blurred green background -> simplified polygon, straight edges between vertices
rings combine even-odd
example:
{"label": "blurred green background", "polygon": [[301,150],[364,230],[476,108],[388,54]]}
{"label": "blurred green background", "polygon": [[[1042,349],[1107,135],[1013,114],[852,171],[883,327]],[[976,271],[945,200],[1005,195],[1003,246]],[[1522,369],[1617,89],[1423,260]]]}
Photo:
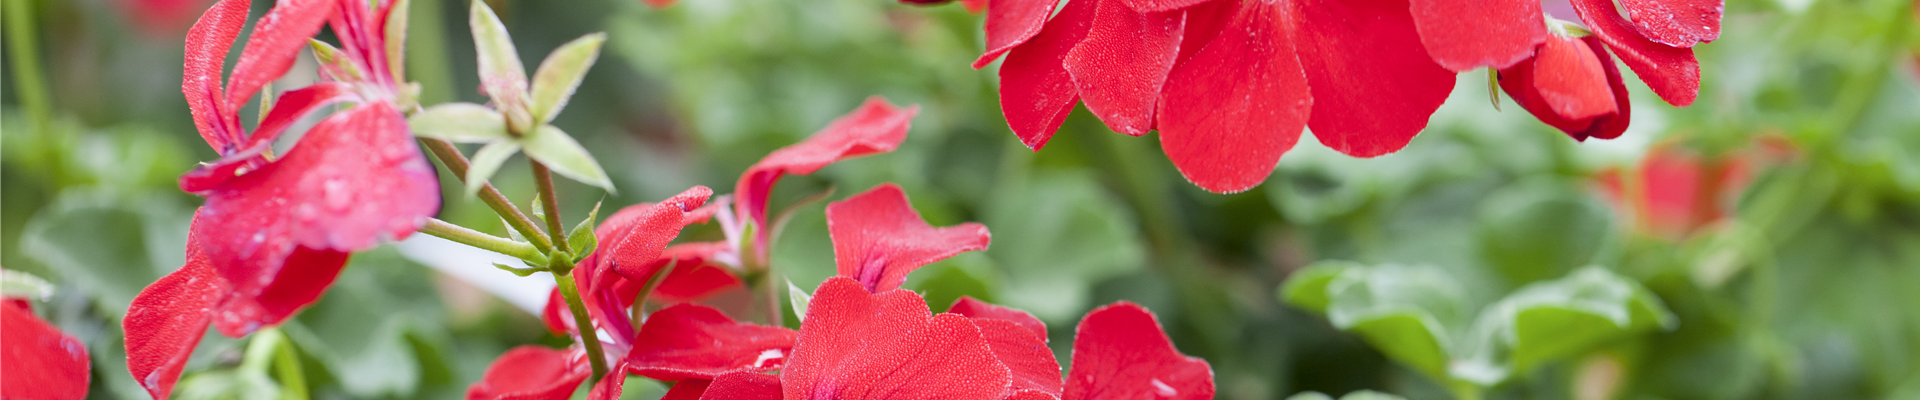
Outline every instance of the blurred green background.
{"label": "blurred green background", "polygon": [[[994,68],[967,68],[982,47],[979,18],[956,5],[917,8],[883,0],[686,0],[662,10],[632,0],[492,1],[528,61],[583,33],[608,32],[606,51],[556,125],[579,138],[612,175],[619,194],[563,182],[562,208],[576,219],[604,197],[609,206],[654,201],[699,183],[728,193],[737,174],[769,151],[798,141],[872,94],[923,107],[906,142],[896,152],[835,164],[814,175],[788,178],[773,195],[776,208],[832,186],[840,198],[884,182],[897,182],[935,226],[978,220],[993,230],[993,246],[921,269],[908,283],[938,310],[962,294],[1025,309],[1047,321],[1064,363],[1078,316],[1098,305],[1126,299],[1154,309],[1181,351],[1210,361],[1221,398],[1259,399],[1371,389],[1418,399],[1462,397],[1568,399],[1920,398],[1920,71],[1914,65],[1920,40],[1910,0],[1730,0],[1721,40],[1697,47],[1704,75],[1701,100],[1685,110],[1663,104],[1633,78],[1633,128],[1620,140],[1576,143],[1507,102],[1501,110],[1489,104],[1484,73],[1464,73],[1451,100],[1404,152],[1372,159],[1351,159],[1303,138],[1261,188],[1233,195],[1207,194],[1181,179],[1151,139],[1120,136],[1080,109],[1038,154],[1020,145],[998,112]],[[94,360],[93,398],[145,398],[126,371],[118,319],[138,290],[180,264],[194,196],[178,191],[174,178],[215,154],[199,141],[178,88],[183,34],[206,0],[5,0],[6,52],[0,174],[0,265],[46,278],[59,288],[39,313],[88,345]],[[327,296],[284,329],[300,350],[315,398],[457,398],[494,357],[515,344],[565,342],[548,334],[535,316],[385,247],[357,255]],[[414,0],[408,72],[425,86],[422,103],[481,102],[463,1]],[[775,247],[773,264],[800,287],[810,288],[833,273],[832,249],[817,202],[803,207]],[[231,373],[246,343],[210,334],[190,365],[180,398],[244,397],[249,383]],[[449,185],[440,218],[505,235],[491,211]],[[524,205],[533,187],[518,158],[495,181]],[[1671,184],[1663,176],[1730,166],[1745,173]],[[1657,210],[1675,190],[1697,192],[1680,217]],[[1680,167],[1637,168],[1649,154],[1685,154]],[[633,378],[627,398],[659,396],[661,386]],[[289,82],[312,80],[312,61],[304,56]],[[1609,180],[1627,196],[1607,196]],[[688,236],[719,236],[705,227]]]}

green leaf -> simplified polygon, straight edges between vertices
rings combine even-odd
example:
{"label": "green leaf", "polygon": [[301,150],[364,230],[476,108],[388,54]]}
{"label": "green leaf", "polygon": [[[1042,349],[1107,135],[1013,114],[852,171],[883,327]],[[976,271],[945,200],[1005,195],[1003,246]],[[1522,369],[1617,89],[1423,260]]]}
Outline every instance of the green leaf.
{"label": "green leaf", "polygon": [[1346,261],[1322,261],[1293,272],[1279,290],[1279,298],[1285,302],[1310,311],[1325,313],[1329,303],[1326,291],[1328,284],[1342,272],[1349,268],[1362,267],[1358,264]]}
{"label": "green leaf", "polygon": [[1145,265],[1145,246],[1129,209],[1096,181],[1093,174],[1085,170],[1040,170],[1026,177],[1026,181],[1008,185],[1010,190],[995,190],[981,220],[994,231],[994,243],[985,253],[1005,274],[995,298],[1009,306],[1025,310],[1051,324],[1070,324],[1092,307],[1091,298],[1094,284],[1142,270]]}
{"label": "green leaf", "polygon": [[53,295],[54,287],[39,277],[23,272],[12,270],[0,270],[0,297],[15,298],[22,298],[43,301]]}
{"label": "green leaf", "polygon": [[[394,82],[407,82],[405,72],[406,51],[405,47],[407,36],[410,0],[397,0],[390,5],[391,9],[388,13],[384,30],[386,45],[386,59]],[[413,98],[405,99],[410,102]]]}
{"label": "green leaf", "polygon": [[501,221],[507,232],[510,239],[520,242],[527,242],[528,240],[521,233],[518,229],[514,229],[512,224],[508,222],[505,218],[501,218]]}
{"label": "green leaf", "polygon": [[472,0],[469,22],[476,49],[478,69],[482,90],[494,101],[494,105],[504,114],[509,117],[508,122],[520,133],[533,126],[527,106],[526,95],[529,86],[526,73],[510,36],[499,18],[482,0]]}
{"label": "green leaf", "polygon": [[614,187],[606,174],[585,148],[563,131],[550,125],[541,125],[539,129],[521,139],[527,156],[542,163],[554,172],[566,177],[613,192]]}
{"label": "green leaf", "polygon": [[474,195],[487,182],[512,155],[521,150],[519,143],[514,141],[499,141],[485,145],[475,152],[465,178],[465,191],[468,196]]}
{"label": "green leaf", "polygon": [[263,371],[234,368],[206,371],[188,375],[177,384],[171,398],[183,400],[229,400],[278,398],[281,388]]}
{"label": "green leaf", "polygon": [[1490,306],[1476,325],[1492,327],[1483,331],[1496,336],[1509,350],[1510,364],[1516,372],[1525,372],[1544,363],[1581,355],[1600,345],[1634,334],[1675,327],[1676,319],[1655,296],[1637,283],[1601,268],[1589,267],[1557,280],[1529,285]]}
{"label": "green leaf", "polygon": [[355,63],[338,49],[326,43],[309,38],[309,45],[322,71],[334,80],[341,81],[357,81],[365,79],[366,73]]}
{"label": "green leaf", "polygon": [[1481,207],[1479,234],[1483,258],[1516,285],[1561,276],[1576,268],[1590,263],[1606,238],[1612,237],[1611,215],[1607,207],[1575,185],[1559,182],[1538,181],[1516,184],[1491,196]]}
{"label": "green leaf", "polygon": [[133,298],[149,284],[180,266],[192,210],[171,197],[157,193],[129,195],[101,188],[97,189],[70,189],[63,191],[27,222],[20,235],[20,253],[46,267],[41,276],[75,286],[103,310],[114,315],[123,314]]}
{"label": "green leaf", "polygon": [[1453,353],[1448,327],[1468,317],[1465,295],[1461,285],[1450,275],[1436,267],[1420,266],[1381,265],[1346,269],[1327,283],[1328,319],[1335,327],[1357,333],[1392,359],[1439,379],[1447,377],[1448,365]]}
{"label": "green leaf", "polygon": [[595,222],[602,202],[597,202],[586,218],[575,226],[568,235],[568,245],[576,254],[573,261],[577,263],[582,260],[596,249],[598,244],[595,232]]}
{"label": "green leaf", "polygon": [[483,105],[468,103],[448,103],[430,107],[408,118],[409,127],[415,136],[442,139],[462,143],[484,143],[513,138],[508,131],[503,115]]}
{"label": "green leaf", "polygon": [[521,277],[526,277],[538,272],[548,271],[549,269],[545,267],[526,267],[522,268],[518,267],[514,267],[499,263],[495,263],[492,265],[499,269],[507,271]]}
{"label": "green leaf", "polygon": [[787,280],[789,301],[793,312],[796,318],[804,322],[812,296],[804,290],[794,284],[791,280]]}
{"label": "green leaf", "polygon": [[607,36],[603,32],[586,35],[556,48],[536,69],[531,86],[531,112],[537,124],[546,125],[563,109],[597,58],[601,47]]}

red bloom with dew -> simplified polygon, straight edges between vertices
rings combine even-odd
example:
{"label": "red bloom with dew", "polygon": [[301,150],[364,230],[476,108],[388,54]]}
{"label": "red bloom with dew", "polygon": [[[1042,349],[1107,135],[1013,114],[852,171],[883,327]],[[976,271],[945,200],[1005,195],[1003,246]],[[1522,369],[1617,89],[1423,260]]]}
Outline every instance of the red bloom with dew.
{"label": "red bloom with dew", "polygon": [[1690,47],[1717,38],[1723,0],[1626,0],[1623,7],[1636,18],[1628,22],[1608,0],[1574,0],[1572,5],[1592,36],[1576,39],[1562,23],[1543,16],[1541,4],[1533,0],[1071,0],[1055,14],[1056,0],[1003,0],[986,5],[986,52],[972,64],[977,69],[1002,56],[1000,100],[1011,129],[1032,149],[1041,149],[1076,104],[1081,104],[1117,132],[1139,136],[1158,129],[1163,150],[1185,177],[1209,192],[1239,192],[1261,183],[1306,127],[1326,146],[1359,158],[1395,153],[1417,135],[1454,88],[1455,74],[1486,66],[1499,71],[1500,85],[1540,119],[1578,139],[1617,137],[1628,124],[1626,92],[1607,50],[1611,49],[1668,103],[1686,107],[1697,94],[1699,68]]}
{"label": "red bloom with dew", "polygon": [[[222,0],[205,13],[188,33],[183,90],[201,135],[222,157],[182,176],[180,188],[207,198],[195,215],[189,237],[186,266],[144,289],[131,305],[125,321],[130,371],[155,398],[166,398],[208,323],[227,336],[240,337],[266,326],[278,324],[317,300],[343,267],[349,254],[411,235],[439,206],[439,189],[434,171],[415,146],[400,110],[406,102],[384,29],[394,2],[299,0],[280,2],[259,20],[223,88],[221,74],[224,58],[249,14],[247,0]],[[242,127],[240,109],[260,89],[289,70],[297,51],[330,19],[345,48],[326,70],[328,81],[281,94],[250,134]],[[272,145],[294,122],[326,105],[354,103],[310,128],[284,155],[274,155]]]}

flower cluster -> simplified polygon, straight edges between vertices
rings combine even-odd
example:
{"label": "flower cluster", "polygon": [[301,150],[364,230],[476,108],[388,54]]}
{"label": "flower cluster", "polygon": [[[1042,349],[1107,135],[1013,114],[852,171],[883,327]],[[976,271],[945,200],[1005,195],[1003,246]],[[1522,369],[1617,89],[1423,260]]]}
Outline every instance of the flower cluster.
{"label": "flower cluster", "polygon": [[[225,335],[239,337],[282,322],[318,299],[344,266],[350,253],[411,235],[439,208],[439,186],[434,170],[416,147],[402,113],[410,101],[398,68],[401,50],[386,32],[405,18],[393,19],[395,1],[295,0],[280,2],[259,19],[223,88],[221,73],[226,56],[248,16],[250,0],[222,0],[205,13],[188,33],[183,89],[201,137],[223,157],[203,165],[180,178],[181,189],[207,198],[194,215],[183,267],[150,285],[135,298],[124,321],[130,371],[155,398],[166,398],[209,323]],[[340,50],[313,44],[325,60],[326,81],[280,94],[250,133],[242,127],[241,108],[257,91],[287,72],[299,50],[329,21],[344,46]],[[321,120],[282,155],[273,154],[275,140],[299,119],[328,105],[353,104]]]}
{"label": "flower cluster", "polygon": [[1032,149],[1041,149],[1078,102],[1114,130],[1137,137],[1158,129],[1163,150],[1185,177],[1209,192],[1239,192],[1261,183],[1306,127],[1326,146],[1360,158],[1398,152],[1420,131],[1454,88],[1455,74],[1483,67],[1497,70],[1498,85],[1533,115],[1577,139],[1618,137],[1628,124],[1629,106],[1624,83],[1607,50],[1616,55],[1668,103],[1686,107],[1698,94],[1699,68],[1690,47],[1718,38],[1723,0],[1622,0],[1633,20],[1620,16],[1612,0],[1570,0],[1585,28],[1546,16],[1536,0],[1070,0],[1055,14],[1057,0],[997,0],[985,8],[986,53],[972,64],[978,69],[1005,55],[1000,68],[1002,109],[1012,130]]}
{"label": "flower cluster", "polygon": [[[919,217],[900,188],[888,183],[828,205],[826,213],[839,274],[820,285],[803,305],[801,329],[738,322],[717,309],[685,302],[742,286],[741,276],[766,274],[770,238],[768,194],[782,175],[811,173],[837,160],[893,150],[904,138],[917,107],[900,108],[876,97],[801,143],[774,152],[744,172],[733,195],[708,204],[712,191],[700,186],[658,203],[635,205],[619,211],[595,230],[602,248],[587,256],[574,271],[593,328],[580,328],[557,288],[542,316],[552,331],[573,336],[600,335],[610,369],[589,393],[592,399],[616,399],[628,374],[676,382],[667,399],[816,397],[857,398],[1090,398],[1093,393],[1134,393],[1176,398],[1210,398],[1213,390],[1208,364],[1175,351],[1150,313],[1133,304],[1117,304],[1091,313],[1080,327],[1074,375],[1063,388],[1059,366],[1048,348],[1045,324],[1023,312],[963,298],[946,313],[933,315],[920,295],[899,288],[911,271],[962,252],[986,249],[991,233],[978,223],[936,228]],[[468,391],[468,399],[565,399],[589,376],[590,353],[578,345],[564,350],[526,345],[503,354]],[[672,244],[684,226],[713,222],[720,224],[726,241]],[[642,316],[650,299],[671,305]]]}

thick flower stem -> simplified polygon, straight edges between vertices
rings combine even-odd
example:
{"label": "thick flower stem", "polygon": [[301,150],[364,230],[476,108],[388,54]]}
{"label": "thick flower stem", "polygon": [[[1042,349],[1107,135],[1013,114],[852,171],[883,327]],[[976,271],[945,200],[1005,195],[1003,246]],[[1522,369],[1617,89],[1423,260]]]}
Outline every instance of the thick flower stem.
{"label": "thick flower stem", "polygon": [[594,382],[606,375],[608,369],[601,344],[598,338],[597,331],[592,322],[585,307],[571,274],[561,274],[555,273],[553,277],[562,296],[566,301],[582,343],[586,350],[594,374],[593,378]]}
{"label": "thick flower stem", "polygon": [[547,257],[535,247],[525,242],[520,242],[487,234],[441,220],[430,218],[419,232],[470,246],[511,256],[543,266]]}
{"label": "thick flower stem", "polygon": [[561,252],[572,253],[561,220],[557,197],[550,170],[539,161],[529,160],[537,184],[539,200],[544,209],[546,223],[555,249]]}
{"label": "thick flower stem", "polygon": [[[523,213],[492,184],[488,183],[483,185],[478,194],[483,201],[542,253],[552,252],[553,245],[547,235],[527,216]],[[452,174],[464,182],[469,162],[450,141],[430,138],[419,138],[420,142],[442,162]]]}

